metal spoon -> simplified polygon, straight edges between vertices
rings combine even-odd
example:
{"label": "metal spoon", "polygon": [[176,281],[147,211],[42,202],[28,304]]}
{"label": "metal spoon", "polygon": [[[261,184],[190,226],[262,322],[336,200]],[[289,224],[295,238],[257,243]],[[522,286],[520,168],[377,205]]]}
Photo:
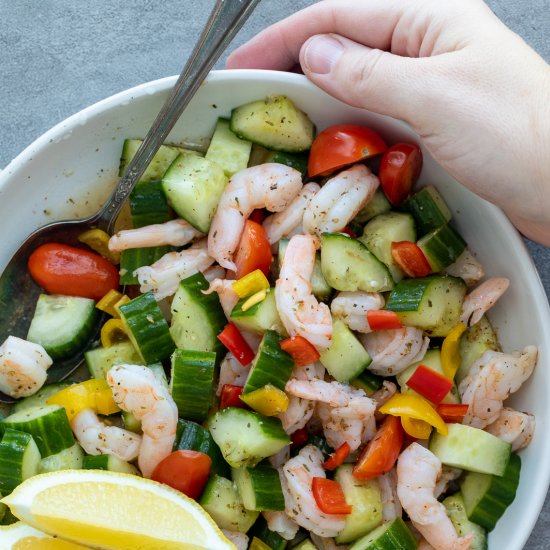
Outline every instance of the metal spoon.
{"label": "metal spoon", "polygon": [[[203,31],[172,91],[162,108],[129,166],[105,205],[94,215],[85,219],[54,222],[36,230],[26,239],[7,265],[0,278],[0,310],[3,314],[0,318],[0,344],[9,334],[25,338],[36,306],[36,300],[42,289],[31,279],[27,266],[28,257],[40,245],[49,242],[76,244],[78,235],[89,228],[100,228],[111,234],[117,217],[124,202],[162,144],[214,64],[257,5],[260,0],[217,0]],[[47,384],[63,380],[82,364],[82,352],[75,356],[55,363],[49,370]],[[0,402],[9,403],[16,400],[0,392]]]}

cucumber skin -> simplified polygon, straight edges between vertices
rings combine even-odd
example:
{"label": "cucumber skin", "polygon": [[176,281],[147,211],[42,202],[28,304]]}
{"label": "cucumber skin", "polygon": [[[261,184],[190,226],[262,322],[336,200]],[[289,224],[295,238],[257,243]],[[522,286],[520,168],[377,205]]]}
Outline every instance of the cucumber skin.
{"label": "cucumber skin", "polygon": [[147,182],[143,181],[138,182],[132,191],[129,198],[129,203],[133,227],[138,228],[153,224],[161,224],[169,221],[172,217],[170,210],[162,189],[162,184],[160,180]]}
{"label": "cucumber skin", "polygon": [[[509,505],[513,502],[519,484],[521,467],[521,460],[518,454],[512,454],[505,471],[502,476],[475,473],[471,472],[467,473],[461,484],[461,491],[464,497],[467,515],[470,521],[483,527],[489,531],[493,530],[497,522],[504,513]],[[471,490],[475,491],[484,482],[488,482],[488,488],[478,503],[470,502],[469,496]]]}
{"label": "cucumber skin", "polygon": [[193,450],[206,454],[211,458],[212,464],[211,469],[213,473],[223,477],[229,477],[230,473],[230,467],[224,459],[222,453],[212,437],[209,431],[197,423],[187,420],[179,419],[177,428],[176,437],[173,450]]}
{"label": "cucumber skin", "polygon": [[138,285],[139,281],[134,272],[138,268],[151,265],[169,252],[175,250],[173,246],[166,245],[156,247],[127,249],[122,251],[120,259],[120,277],[119,281],[121,285]]}
{"label": "cucumber skin", "polygon": [[417,546],[416,540],[411,532],[401,517],[399,517],[390,522],[383,524],[353,543],[348,550],[416,550]]}
{"label": "cucumber skin", "polygon": [[90,469],[112,471],[134,475],[138,475],[137,469],[132,465],[112,455],[106,454],[99,454],[101,455],[85,456],[83,461],[82,468],[85,469]]}
{"label": "cucumber skin", "polygon": [[[31,434],[43,458],[56,454],[74,445],[75,441],[65,409],[57,405],[41,407],[34,407],[14,414],[19,416],[14,422],[13,414],[0,421],[0,433],[4,433],[5,429],[9,428]],[[36,412],[39,408],[48,409],[47,415],[29,420],[24,420],[24,415],[30,415]]]}
{"label": "cucumber skin", "polygon": [[[179,151],[174,147],[166,145],[162,145],[155,155],[144,173],[139,180],[142,182],[148,182],[158,180],[163,176],[165,172],[173,161],[179,155]],[[119,176],[122,177],[127,167],[137,151],[143,140],[127,139],[124,142],[119,165]]]}
{"label": "cucumber skin", "polygon": [[0,443],[0,491],[4,494],[9,494],[21,483],[27,478],[38,474],[40,459],[40,454],[36,444],[31,435],[17,430],[7,428]]}
{"label": "cucumber skin", "polygon": [[170,392],[177,406],[179,416],[198,422],[205,420],[211,407],[214,390],[214,384],[216,361],[216,354],[212,352],[197,351],[176,349],[172,355],[171,362],[171,369]]}
{"label": "cucumber skin", "polygon": [[175,345],[170,335],[169,327],[152,293],[148,292],[137,297],[119,307],[120,316],[128,330],[128,336],[146,364],[157,362],[168,357],[173,352]]}
{"label": "cucumber skin", "polygon": [[[452,216],[451,212],[440,193],[431,185],[421,189],[406,200],[401,206],[402,209],[412,214],[415,220],[419,236],[423,236],[430,232],[447,223],[451,220]],[[436,202],[441,202],[441,209],[437,203]]]}
{"label": "cucumber skin", "polygon": [[250,538],[255,537],[260,540],[272,550],[284,550],[287,546],[288,542],[276,532],[270,530],[264,517],[260,515],[257,520],[249,531],[248,534]]}
{"label": "cucumber skin", "polygon": [[243,390],[243,394],[247,394],[264,386],[270,384],[283,391],[291,375],[294,364],[292,357],[286,352],[281,349],[280,342],[284,339],[274,331],[270,330],[265,332],[257,353],[253,361]]}
{"label": "cucumber skin", "polygon": [[441,271],[456,261],[466,248],[467,244],[459,233],[448,223],[435,229],[420,239],[417,244],[424,254],[434,273]]}
{"label": "cucumber skin", "polygon": [[464,536],[473,532],[473,538],[471,546],[471,550],[488,550],[487,535],[485,529],[479,525],[468,520],[462,494],[457,492],[456,494],[446,497],[442,502],[445,507],[450,518],[459,536]]}
{"label": "cucumber skin", "polygon": [[[256,511],[281,511],[285,509],[285,502],[278,471],[269,465],[260,464],[252,468],[245,467],[232,469],[232,479],[236,484],[246,509]],[[248,494],[247,490],[244,495],[242,491],[244,485],[249,485],[253,495]]]}

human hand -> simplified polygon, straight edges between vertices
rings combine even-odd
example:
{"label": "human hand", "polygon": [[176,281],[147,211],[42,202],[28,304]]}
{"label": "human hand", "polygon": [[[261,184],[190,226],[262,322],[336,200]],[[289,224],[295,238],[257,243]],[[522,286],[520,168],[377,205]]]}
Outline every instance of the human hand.
{"label": "human hand", "polygon": [[519,37],[502,24],[481,0],[415,0],[325,0],[309,7],[270,27],[233,53],[227,60],[227,68],[255,68],[290,70],[298,61],[309,79],[332,95],[352,105],[404,120],[412,126],[434,158],[455,178],[476,193],[501,207],[520,231],[533,240],[550,246],[550,67]]}

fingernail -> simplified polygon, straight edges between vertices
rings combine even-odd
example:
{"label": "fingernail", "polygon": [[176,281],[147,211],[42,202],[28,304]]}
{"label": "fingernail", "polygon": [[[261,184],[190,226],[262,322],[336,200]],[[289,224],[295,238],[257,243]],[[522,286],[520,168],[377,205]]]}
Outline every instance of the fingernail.
{"label": "fingernail", "polygon": [[332,68],[338,61],[344,50],[344,46],[337,40],[328,35],[319,35],[313,37],[307,42],[304,53],[304,64],[306,69],[313,73],[322,74],[326,74],[330,73]]}

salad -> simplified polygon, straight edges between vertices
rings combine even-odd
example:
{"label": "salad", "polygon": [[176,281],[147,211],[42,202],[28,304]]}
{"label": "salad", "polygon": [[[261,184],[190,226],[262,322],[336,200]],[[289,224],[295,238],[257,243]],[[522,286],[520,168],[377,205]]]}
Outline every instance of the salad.
{"label": "salad", "polygon": [[[0,493],[4,496],[37,473],[67,469],[106,469],[145,477],[167,484],[199,502],[238,549],[289,548],[414,549],[487,548],[487,536],[514,498],[522,464],[517,451],[529,444],[534,430],[534,416],[504,406],[504,402],[531,375],[537,360],[536,346],[503,353],[486,313],[509,287],[507,278],[484,278],[484,269],[453,225],[451,210],[434,186],[416,187],[422,168],[422,150],[414,143],[388,144],[370,128],[349,124],[330,126],[316,135],[313,123],[287,97],[277,96],[236,107],[228,119],[219,119],[206,153],[170,145],[162,146],[129,198],[130,224],[112,236],[95,229],[81,235],[82,248],[49,242],[35,250],[28,263],[33,278],[43,289],[27,337],[9,336],[0,347],[0,390],[19,399],[0,424]],[[85,350],[86,380],[47,384],[47,371],[51,364]],[[126,139],[121,156],[121,174],[136,152],[140,140]],[[89,347],[102,313],[100,339]],[[4,523],[17,520],[5,508]]]}

